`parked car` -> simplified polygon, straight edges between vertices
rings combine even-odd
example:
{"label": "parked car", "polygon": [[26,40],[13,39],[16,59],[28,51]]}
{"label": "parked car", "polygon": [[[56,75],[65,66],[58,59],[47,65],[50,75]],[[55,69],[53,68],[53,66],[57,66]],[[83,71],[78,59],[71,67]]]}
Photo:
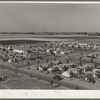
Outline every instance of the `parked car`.
{"label": "parked car", "polygon": [[52,76],[53,79],[59,81],[63,79],[61,76],[57,75],[56,74],[53,78]]}

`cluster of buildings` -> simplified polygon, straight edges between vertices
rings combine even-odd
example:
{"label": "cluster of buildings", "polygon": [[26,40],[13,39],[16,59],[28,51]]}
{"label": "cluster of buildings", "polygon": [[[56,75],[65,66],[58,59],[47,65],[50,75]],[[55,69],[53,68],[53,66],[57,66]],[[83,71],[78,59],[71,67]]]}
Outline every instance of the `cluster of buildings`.
{"label": "cluster of buildings", "polygon": [[[64,55],[70,53],[75,53],[75,49],[79,48],[84,49],[97,49],[99,46],[99,44],[95,43],[80,43],[76,41],[69,41],[65,42],[59,41],[55,41],[51,42],[45,42],[44,45],[27,44],[23,44],[15,45],[17,44],[11,45],[0,45],[0,60],[9,62],[9,63],[13,62],[20,61],[27,59],[28,61],[32,52],[37,51],[35,52],[41,51],[45,53],[46,54],[59,54]],[[79,65],[75,63],[69,63],[68,58],[65,64],[61,60],[49,61],[45,62],[47,63],[42,63],[38,64],[35,66],[36,70],[44,72],[45,70],[48,73],[54,74],[58,74],[62,77],[73,78],[80,78],[84,80],[84,81],[91,82],[95,83],[97,78],[100,78],[100,69],[99,69],[95,66],[92,64],[87,64]],[[27,48],[26,50],[16,48],[18,47]],[[87,55],[87,57],[91,57],[96,55]],[[97,53],[96,56],[98,56]],[[29,53],[30,51],[31,53]]]}

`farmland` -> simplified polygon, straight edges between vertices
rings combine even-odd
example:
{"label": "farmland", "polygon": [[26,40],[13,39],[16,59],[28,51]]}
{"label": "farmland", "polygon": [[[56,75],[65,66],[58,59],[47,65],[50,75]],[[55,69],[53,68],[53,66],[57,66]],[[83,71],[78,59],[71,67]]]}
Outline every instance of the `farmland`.
{"label": "farmland", "polygon": [[[41,71],[40,65],[41,66],[42,64],[46,64],[57,61],[61,61],[62,64],[61,64],[55,65],[58,66],[62,66],[63,63],[64,64],[75,64],[77,65],[76,69],[79,66],[83,66],[83,65],[88,64],[94,67],[96,62],[98,67],[100,66],[99,60],[100,62],[99,55],[98,58],[93,59],[94,62],[91,62],[91,59],[86,56],[90,54],[96,52],[100,53],[100,37],[94,36],[96,37],[90,36],[83,36],[73,35],[69,36],[61,35],[19,35],[15,34],[13,35],[9,35],[3,34],[5,35],[0,34],[0,44],[3,44],[7,51],[7,47],[11,47],[17,50],[22,50],[26,52],[27,52],[27,50],[31,52],[27,55],[25,52],[27,59],[21,60],[16,61],[18,62],[13,62],[9,63],[6,61],[0,61],[0,63],[1,73],[6,74],[10,78],[6,81],[2,83],[9,88],[16,89],[70,89],[77,89],[77,87],[80,89],[100,89],[99,86],[99,79],[100,78],[96,79],[96,83],[92,84],[90,83],[84,82],[82,78],[68,78],[64,76],[62,76],[63,71],[61,71],[61,74],[59,74],[63,79],[60,81],[53,80],[55,85],[60,83],[60,87],[55,88],[54,86],[51,86],[49,82],[51,81],[53,76],[55,76],[55,74],[53,73],[49,73],[48,75],[47,71]],[[68,54],[62,54],[58,53],[54,55],[55,54],[46,53],[46,50],[52,49],[52,51],[56,49],[56,51],[58,47],[61,50],[57,50],[60,52],[66,50],[66,53]],[[82,43],[89,46],[92,45],[92,47],[96,43],[98,44],[98,48],[95,49],[90,47],[91,48],[86,47],[88,48],[80,47],[82,48],[77,47],[78,44],[78,46]],[[74,43],[76,47],[68,47],[67,44],[67,42],[69,46],[73,44]],[[66,63],[66,58],[67,60],[69,56],[70,58],[71,59],[67,62]],[[7,57],[10,52],[9,50],[8,54],[5,55]],[[82,57],[82,65],[81,64],[80,62]],[[22,57],[22,55],[18,54],[17,55]],[[30,60],[30,58],[31,56],[32,60]],[[40,68],[38,71],[37,68]],[[30,55],[30,56],[29,58],[28,55]],[[9,60],[12,59],[11,57]],[[5,53],[5,51],[2,52]],[[15,55],[14,52],[13,55]],[[17,74],[15,73],[16,71],[17,73]],[[72,42],[75,41],[77,42]],[[42,84],[44,85],[39,85]],[[22,75],[22,79],[21,77]]]}

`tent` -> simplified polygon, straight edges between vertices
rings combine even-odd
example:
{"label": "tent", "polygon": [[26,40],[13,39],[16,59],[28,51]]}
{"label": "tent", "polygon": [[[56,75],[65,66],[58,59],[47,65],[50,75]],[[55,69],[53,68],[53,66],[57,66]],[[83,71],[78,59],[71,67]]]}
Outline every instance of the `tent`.
{"label": "tent", "polygon": [[92,72],[95,73],[100,73],[100,69],[93,69]]}
{"label": "tent", "polygon": [[15,49],[12,51],[19,53],[24,53],[24,50],[19,50]]}
{"label": "tent", "polygon": [[66,71],[62,73],[62,76],[69,77],[70,79],[71,76],[69,72],[70,71]]}
{"label": "tent", "polygon": [[53,51],[54,54],[57,54],[57,51]]}
{"label": "tent", "polygon": [[46,63],[42,63],[41,66],[44,67],[48,67],[48,64]]}
{"label": "tent", "polygon": [[70,74],[72,73],[74,75],[78,74],[77,73],[77,70],[74,68],[69,68],[71,69],[67,69],[69,70],[64,72],[63,71],[62,76],[69,77],[74,77]]}
{"label": "tent", "polygon": [[96,76],[93,72],[89,71],[84,73],[86,74],[83,76],[84,81],[89,82],[93,82],[94,83],[95,82],[95,78]]}
{"label": "tent", "polygon": [[77,74],[77,70],[74,68],[69,68],[68,71],[71,71],[75,74]]}
{"label": "tent", "polygon": [[45,51],[48,53],[51,51],[48,49]]}
{"label": "tent", "polygon": [[12,59],[9,59],[8,62],[11,63],[12,61]]}
{"label": "tent", "polygon": [[61,55],[65,54],[64,51],[61,51],[60,54],[63,54]]}
{"label": "tent", "polygon": [[67,67],[69,68],[70,65],[65,63],[61,64],[60,67],[62,67],[62,68],[66,66]]}
{"label": "tent", "polygon": [[53,67],[52,69],[51,67],[46,70],[50,72],[53,70]]}
{"label": "tent", "polygon": [[52,64],[55,65],[59,64],[61,62],[57,61],[52,61]]}

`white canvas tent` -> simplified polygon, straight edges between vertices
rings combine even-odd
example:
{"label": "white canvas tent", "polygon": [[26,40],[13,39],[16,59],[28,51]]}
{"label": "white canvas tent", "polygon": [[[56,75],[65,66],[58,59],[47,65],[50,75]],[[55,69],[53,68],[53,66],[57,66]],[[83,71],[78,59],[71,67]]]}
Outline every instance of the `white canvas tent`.
{"label": "white canvas tent", "polygon": [[15,49],[12,51],[19,53],[24,53],[24,50],[19,50]]}
{"label": "white canvas tent", "polygon": [[69,71],[66,71],[62,73],[62,76],[69,77],[70,79],[70,75]]}

